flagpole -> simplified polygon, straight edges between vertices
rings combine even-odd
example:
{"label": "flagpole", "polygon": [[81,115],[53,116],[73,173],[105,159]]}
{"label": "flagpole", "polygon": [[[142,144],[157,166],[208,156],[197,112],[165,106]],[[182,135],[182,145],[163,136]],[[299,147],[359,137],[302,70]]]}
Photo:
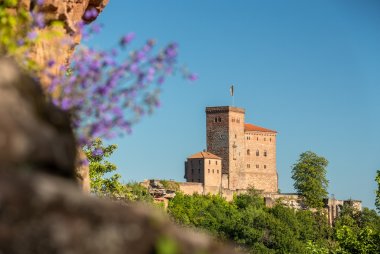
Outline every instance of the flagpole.
{"label": "flagpole", "polygon": [[232,98],[232,106],[234,106],[234,85],[232,84],[230,88],[230,94]]}

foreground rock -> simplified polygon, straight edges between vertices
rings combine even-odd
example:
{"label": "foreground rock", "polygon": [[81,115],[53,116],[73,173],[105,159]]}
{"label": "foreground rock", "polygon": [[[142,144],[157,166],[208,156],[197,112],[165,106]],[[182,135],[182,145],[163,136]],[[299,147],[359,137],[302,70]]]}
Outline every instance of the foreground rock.
{"label": "foreground rock", "polygon": [[24,253],[91,254],[115,254],[128,253],[141,254],[156,253],[160,254],[191,253],[233,253],[232,249],[218,244],[206,236],[181,229],[168,221],[167,217],[143,206],[123,206],[118,203],[103,201],[82,193],[75,180],[75,155],[76,147],[68,116],[46,101],[40,88],[34,81],[16,67],[10,60],[0,59],[0,191],[0,253],[9,253],[20,254]]}
{"label": "foreground rock", "polygon": [[183,230],[171,224],[164,215],[152,212],[150,208],[142,206],[123,206],[118,203],[113,203],[83,195],[79,189],[74,184],[58,178],[30,171],[1,170],[0,178],[0,253],[68,253],[111,254],[132,253],[136,254],[149,253],[171,254],[180,253],[234,253],[232,249],[219,245],[206,236]]}
{"label": "foreground rock", "polygon": [[0,158],[0,169],[6,170],[10,169],[31,170],[38,168],[47,172],[67,178],[74,179],[74,173],[73,169],[75,166],[76,146],[73,133],[71,129],[68,116],[46,100],[40,87],[36,82],[17,68],[17,66],[8,59],[0,59]]}

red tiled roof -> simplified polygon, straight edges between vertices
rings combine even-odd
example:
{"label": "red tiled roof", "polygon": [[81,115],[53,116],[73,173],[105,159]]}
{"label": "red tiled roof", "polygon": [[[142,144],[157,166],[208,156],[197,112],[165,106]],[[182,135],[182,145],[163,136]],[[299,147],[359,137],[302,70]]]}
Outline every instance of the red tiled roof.
{"label": "red tiled roof", "polygon": [[253,131],[266,132],[277,133],[276,131],[268,129],[258,126],[252,124],[246,123],[244,127],[245,131]]}
{"label": "red tiled roof", "polygon": [[197,153],[192,155],[187,158],[190,159],[198,159],[196,158],[200,159],[202,158],[207,159],[205,158],[210,159],[221,159],[221,157],[219,157],[211,153],[202,151],[202,152]]}

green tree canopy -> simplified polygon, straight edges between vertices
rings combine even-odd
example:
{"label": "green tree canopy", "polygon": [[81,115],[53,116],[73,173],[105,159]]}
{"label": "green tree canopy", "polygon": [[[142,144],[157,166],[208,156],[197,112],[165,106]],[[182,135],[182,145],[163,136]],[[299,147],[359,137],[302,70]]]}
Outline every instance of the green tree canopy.
{"label": "green tree canopy", "polygon": [[294,183],[294,187],[299,194],[303,195],[305,199],[305,203],[308,207],[315,208],[323,208],[323,198],[326,198],[328,194],[327,189],[328,185],[328,181],[326,177],[326,169],[328,162],[325,158],[319,156],[313,152],[308,151],[301,154],[299,160],[293,165],[292,174],[292,178],[295,182]]}
{"label": "green tree canopy", "polygon": [[375,205],[379,213],[380,211],[380,170],[377,170],[377,172],[375,180],[377,182],[378,188],[376,191],[376,194]]}

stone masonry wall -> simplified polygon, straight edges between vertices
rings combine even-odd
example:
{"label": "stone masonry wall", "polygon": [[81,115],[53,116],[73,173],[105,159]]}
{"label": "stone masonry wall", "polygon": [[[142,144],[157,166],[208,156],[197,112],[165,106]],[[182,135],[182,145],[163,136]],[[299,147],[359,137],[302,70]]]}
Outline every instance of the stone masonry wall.
{"label": "stone masonry wall", "polygon": [[221,167],[221,160],[215,159],[205,159],[204,168],[204,182],[205,186],[215,187],[219,189],[221,185],[221,174],[222,176]]}
{"label": "stone masonry wall", "polygon": [[244,135],[244,125],[245,119],[244,110],[239,108],[234,108],[230,107],[228,127],[229,133],[229,146],[232,151],[229,155],[229,189],[234,190],[240,188],[240,179],[241,181],[240,173],[244,167],[244,161],[245,157],[244,154],[245,150]]}
{"label": "stone masonry wall", "polygon": [[193,193],[203,194],[204,192],[203,184],[202,183],[188,182],[180,182],[182,183],[178,183],[181,191],[185,194],[190,195],[195,194]]}
{"label": "stone masonry wall", "polygon": [[278,192],[278,180],[276,166],[276,133],[252,131],[247,131],[245,134],[245,145],[246,149],[244,154],[245,158],[245,163],[244,168],[241,172],[240,179],[242,179],[240,186],[240,189],[245,189],[252,186],[256,189],[266,192]]}
{"label": "stone masonry wall", "polygon": [[229,189],[235,189],[238,187],[239,175],[240,170],[243,164],[244,140],[244,110],[239,108],[224,106],[226,107],[206,107],[206,127],[207,151],[212,153],[222,158],[222,172],[229,175]]}
{"label": "stone masonry wall", "polygon": [[188,159],[187,163],[186,164],[186,176],[187,182],[193,182],[204,183],[204,160],[202,159]]}

